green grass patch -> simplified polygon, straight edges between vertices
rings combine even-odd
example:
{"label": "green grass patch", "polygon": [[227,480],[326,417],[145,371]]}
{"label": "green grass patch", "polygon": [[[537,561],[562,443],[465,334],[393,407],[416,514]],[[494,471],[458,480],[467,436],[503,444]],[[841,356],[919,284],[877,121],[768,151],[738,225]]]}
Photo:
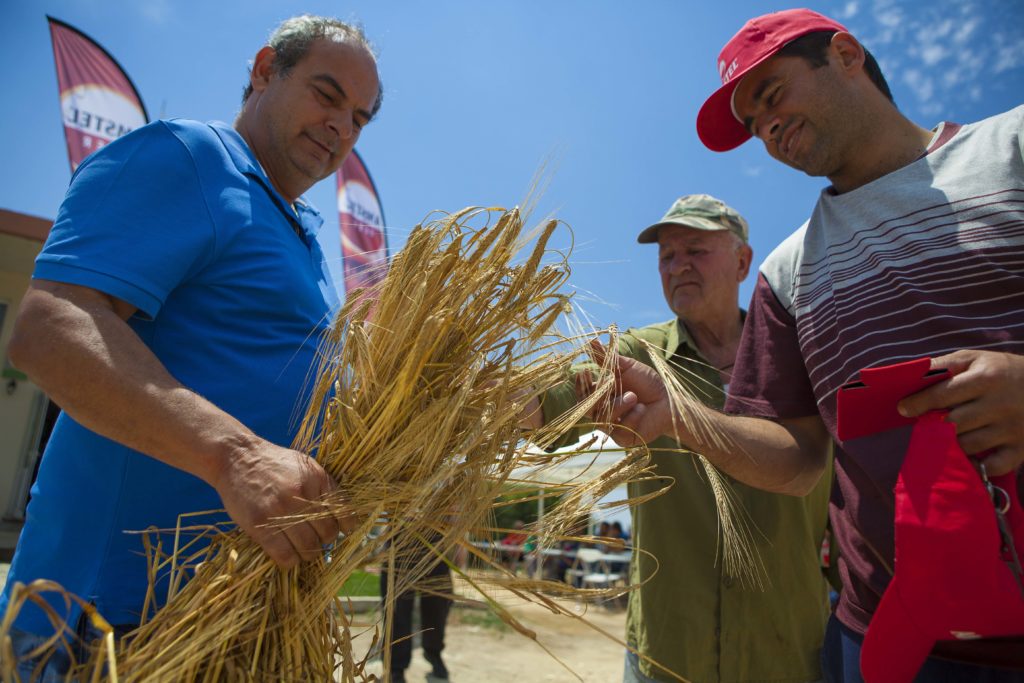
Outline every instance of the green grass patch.
{"label": "green grass patch", "polygon": [[380,593],[379,588],[380,577],[376,574],[364,571],[356,571],[348,578],[342,588],[339,592],[339,596],[362,597],[379,597]]}
{"label": "green grass patch", "polygon": [[478,627],[502,632],[511,631],[511,627],[493,612],[488,609],[471,608],[456,606],[450,612],[451,619],[449,620],[458,624]]}

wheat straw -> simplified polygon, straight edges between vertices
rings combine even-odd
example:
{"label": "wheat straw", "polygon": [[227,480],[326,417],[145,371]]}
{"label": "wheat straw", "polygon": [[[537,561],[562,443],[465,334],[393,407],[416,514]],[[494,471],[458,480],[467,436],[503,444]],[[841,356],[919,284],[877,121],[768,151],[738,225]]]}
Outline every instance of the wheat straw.
{"label": "wheat straw", "polygon": [[[437,214],[413,231],[384,278],[374,287],[351,294],[322,346],[319,366],[312,371],[313,395],[294,447],[313,453],[339,486],[312,515],[351,513],[360,520],[356,529],[327,548],[325,557],[286,571],[276,567],[256,544],[238,530],[181,523],[168,549],[152,534],[148,542],[150,590],[143,624],[115,645],[111,628],[94,612],[89,615],[105,637],[92,647],[92,658],[76,664],[71,676],[95,681],[367,681],[367,655],[352,653],[353,625],[337,595],[352,572],[381,560],[393,570],[398,558],[411,566],[389,588],[388,601],[418,583],[431,565],[460,546],[494,567],[477,577],[455,570],[505,622],[534,641],[536,636],[493,597],[499,588],[558,613],[579,618],[544,593],[600,598],[618,596],[631,588],[575,589],[558,582],[527,579],[504,570],[466,540],[494,528],[491,515],[508,484],[518,482],[544,487],[543,472],[577,453],[539,454],[522,441],[517,423],[525,401],[561,383],[587,344],[584,337],[559,335],[555,323],[571,311],[570,299],[559,291],[569,275],[567,257],[547,247],[561,224],[552,220],[528,235],[518,210],[470,208],[453,214]],[[647,450],[637,448],[604,472],[560,486],[561,500],[551,513],[530,529],[542,547],[563,538],[593,539],[572,533],[603,495],[621,484],[652,477]],[[46,608],[57,633],[40,651],[69,647],[72,634],[39,594],[62,589],[49,582],[15,587],[1,628],[4,680],[15,680],[9,630],[22,605],[32,602]],[[531,434],[532,442],[549,447],[586,414],[599,411],[615,389],[613,352],[595,375],[593,392],[573,412]],[[165,605],[157,605],[153,585],[166,578],[171,586]],[[513,473],[524,465],[541,472],[527,481]],[[275,520],[278,526],[301,523],[309,516]],[[374,645],[391,638],[373,626]],[[525,260],[517,261],[517,254],[529,244]],[[729,505],[719,487],[715,497]]]}

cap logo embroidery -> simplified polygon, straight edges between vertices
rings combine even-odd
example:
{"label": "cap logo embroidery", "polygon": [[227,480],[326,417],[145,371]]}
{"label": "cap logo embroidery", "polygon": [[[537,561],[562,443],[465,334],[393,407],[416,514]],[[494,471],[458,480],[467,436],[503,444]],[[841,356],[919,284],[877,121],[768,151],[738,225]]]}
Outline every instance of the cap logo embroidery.
{"label": "cap logo embroidery", "polygon": [[737,70],[739,67],[737,59],[733,59],[727,68],[725,60],[721,60],[719,63],[719,72],[723,85],[729,82],[732,76]]}

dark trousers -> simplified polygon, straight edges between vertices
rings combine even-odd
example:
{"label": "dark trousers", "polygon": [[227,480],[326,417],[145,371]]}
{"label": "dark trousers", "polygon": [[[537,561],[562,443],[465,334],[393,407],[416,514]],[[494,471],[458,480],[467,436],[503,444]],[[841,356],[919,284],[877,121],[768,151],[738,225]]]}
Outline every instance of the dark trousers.
{"label": "dark trousers", "polygon": [[[413,615],[415,596],[419,593],[420,603],[420,627],[422,631],[420,635],[422,647],[425,653],[440,654],[444,647],[444,636],[447,617],[451,602],[448,598],[414,590],[407,590],[398,596],[394,604],[390,644],[391,670],[398,671],[406,669],[411,661],[412,649]],[[434,567],[421,582],[431,590],[449,594],[452,588],[449,566],[442,562]],[[387,598],[388,573],[382,570],[380,578],[380,591],[383,600]]]}
{"label": "dark trousers", "polygon": [[[822,667],[826,683],[864,683],[860,671],[860,656],[863,637],[840,623],[833,614],[828,623],[822,655]],[[965,664],[933,658],[928,658],[915,679],[915,683],[1024,683],[1024,673]]]}

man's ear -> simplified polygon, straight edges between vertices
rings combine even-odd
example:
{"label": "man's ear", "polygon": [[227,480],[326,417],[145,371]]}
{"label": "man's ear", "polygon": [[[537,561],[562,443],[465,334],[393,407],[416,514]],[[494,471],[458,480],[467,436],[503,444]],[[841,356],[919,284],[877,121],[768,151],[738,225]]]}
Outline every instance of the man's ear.
{"label": "man's ear", "polygon": [[738,251],[739,258],[738,271],[738,282],[745,280],[749,273],[752,262],[753,254],[752,248],[747,244],[742,244]]}
{"label": "man's ear", "polygon": [[276,73],[274,62],[276,56],[276,52],[271,46],[265,46],[259,50],[254,60],[253,66],[250,72],[250,82],[255,92],[260,92],[266,88]]}
{"label": "man's ear", "polygon": [[859,41],[847,32],[838,32],[831,38],[830,49],[832,55],[837,61],[839,66],[845,71],[858,70],[863,69],[865,61],[865,52]]}

